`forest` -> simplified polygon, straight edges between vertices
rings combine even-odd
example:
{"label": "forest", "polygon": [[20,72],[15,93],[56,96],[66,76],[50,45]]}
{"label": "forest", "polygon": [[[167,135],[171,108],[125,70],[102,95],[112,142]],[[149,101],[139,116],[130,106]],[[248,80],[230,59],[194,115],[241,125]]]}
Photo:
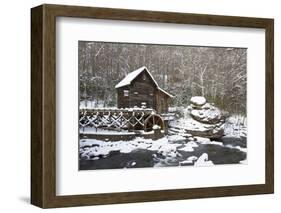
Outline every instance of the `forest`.
{"label": "forest", "polygon": [[219,47],[184,46],[170,45],[148,44],[121,43],[82,41],[78,41],[78,53],[79,87],[80,101],[87,100],[94,102],[96,107],[111,107],[116,106],[116,94],[115,85],[129,73],[137,69],[142,66],[146,66],[160,86],[162,88],[175,96],[171,105],[175,107],[180,106],[188,106],[191,96],[203,96],[209,101],[224,110],[232,113],[246,115],[247,77],[247,48]]}

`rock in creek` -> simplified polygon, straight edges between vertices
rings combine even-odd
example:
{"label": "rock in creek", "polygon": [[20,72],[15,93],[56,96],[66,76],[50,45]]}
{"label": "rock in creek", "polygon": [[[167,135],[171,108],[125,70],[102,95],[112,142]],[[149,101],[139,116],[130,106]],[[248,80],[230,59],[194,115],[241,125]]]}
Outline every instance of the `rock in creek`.
{"label": "rock in creek", "polygon": [[209,138],[219,138],[223,136],[224,132],[224,118],[220,109],[216,107],[209,103],[207,103],[205,98],[200,96],[196,96],[191,98],[190,103],[192,103],[188,106],[189,118],[182,118],[175,122],[171,124],[172,128],[192,135],[193,136],[197,136]]}

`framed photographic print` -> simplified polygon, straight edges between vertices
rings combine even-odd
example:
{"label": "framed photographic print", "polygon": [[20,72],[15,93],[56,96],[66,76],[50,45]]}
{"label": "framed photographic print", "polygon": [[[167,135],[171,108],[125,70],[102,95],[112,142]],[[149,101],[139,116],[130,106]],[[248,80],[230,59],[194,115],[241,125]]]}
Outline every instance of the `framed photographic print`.
{"label": "framed photographic print", "polygon": [[55,5],[42,5],[31,9],[31,96],[32,116],[31,137],[31,203],[42,208],[169,200],[274,193],[274,19],[178,13]]}

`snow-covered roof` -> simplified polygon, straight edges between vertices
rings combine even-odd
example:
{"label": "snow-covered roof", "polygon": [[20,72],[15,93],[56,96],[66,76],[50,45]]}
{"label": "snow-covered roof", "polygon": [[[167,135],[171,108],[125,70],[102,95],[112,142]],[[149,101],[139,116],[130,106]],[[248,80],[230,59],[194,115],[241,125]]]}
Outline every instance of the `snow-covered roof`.
{"label": "snow-covered roof", "polygon": [[143,66],[134,71],[130,73],[115,86],[115,88],[119,88],[125,86],[130,85],[133,80],[140,74],[144,71],[146,70],[157,87],[158,87],[158,84],[157,83],[151,74],[145,66]]}
{"label": "snow-covered roof", "polygon": [[163,88],[158,87],[158,91],[159,90],[170,97],[173,98],[174,96],[162,89]]}
{"label": "snow-covered roof", "polygon": [[165,94],[171,97],[173,97],[174,96],[170,94],[161,88],[159,86],[156,81],[153,77],[152,75],[145,66],[143,66],[134,71],[130,73],[118,83],[115,87],[115,88],[119,88],[125,86],[130,85],[133,80],[144,71],[146,71],[151,78],[155,85],[156,85],[157,89],[158,89]]}

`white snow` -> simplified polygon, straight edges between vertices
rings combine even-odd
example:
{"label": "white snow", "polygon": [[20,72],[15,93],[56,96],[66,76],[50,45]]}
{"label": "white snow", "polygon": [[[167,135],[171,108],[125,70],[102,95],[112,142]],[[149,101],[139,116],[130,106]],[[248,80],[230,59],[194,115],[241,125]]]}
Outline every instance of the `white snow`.
{"label": "white snow", "polygon": [[[85,110],[83,111],[87,111],[91,112],[91,110],[98,111],[102,111],[102,112],[106,111],[110,111],[114,113],[123,112],[141,111],[152,112],[150,113],[155,112],[155,110],[151,108],[145,108],[134,106],[136,107],[126,108],[109,107],[101,107],[89,108],[85,108]],[[83,110],[84,108],[79,108]]]}
{"label": "white snow", "polygon": [[210,166],[214,165],[212,161],[208,160],[208,155],[207,153],[203,153],[194,164],[194,166]]}
{"label": "white snow", "polygon": [[204,145],[208,144],[215,145],[223,146],[223,143],[222,142],[212,141],[208,138],[198,137],[193,137],[195,138],[197,143],[204,144]]}
{"label": "white snow", "polygon": [[82,156],[88,155],[89,157],[104,156],[108,155],[110,151],[104,147],[94,147],[87,150],[87,151],[82,154]]}
{"label": "white snow", "polygon": [[200,137],[194,137],[197,142],[203,144],[207,144],[211,142],[212,141],[208,138]]}
{"label": "white snow", "polygon": [[210,103],[207,103],[203,105],[202,108],[203,109],[209,109],[213,107]]}
{"label": "white snow", "polygon": [[189,146],[188,145],[184,146],[184,147],[179,149],[180,151],[189,152],[194,152],[194,150],[192,146]]}
{"label": "white snow", "polygon": [[208,109],[204,109],[200,110],[196,109],[191,110],[190,114],[197,118],[199,118],[202,122],[211,121],[215,119],[220,120],[222,115],[220,110],[219,109],[215,107],[212,107]]}
{"label": "white snow", "polygon": [[183,141],[187,140],[186,139],[186,138],[180,135],[170,135],[172,136],[168,136],[168,140],[172,142]]}
{"label": "white snow", "polygon": [[241,161],[238,163],[246,165],[248,163],[247,159]]}
{"label": "white snow", "polygon": [[194,147],[198,147],[197,143],[193,142],[188,142],[188,143],[184,145],[184,147],[179,149],[180,151],[189,152],[194,152]]}
{"label": "white snow", "polygon": [[228,144],[230,145],[226,145],[225,147],[233,149],[237,149],[242,152],[246,152],[245,153],[247,152],[247,148],[244,148],[240,146],[235,146]]}
{"label": "white snow", "polygon": [[195,142],[191,141],[186,144],[192,147],[198,147],[198,144]]}
{"label": "white snow", "polygon": [[175,146],[174,144],[167,144],[164,146],[160,146],[159,151],[158,149],[158,153],[162,155],[163,156],[173,157],[174,158],[178,156],[180,154],[177,151],[177,146],[181,146],[179,145]]}
{"label": "white snow", "polygon": [[[183,137],[174,135],[176,136],[168,136],[158,139],[159,140],[145,139],[137,136],[134,140],[128,141],[104,141],[93,139],[80,139],[80,148],[79,150],[81,158],[86,159],[92,160],[96,160],[107,157],[114,151],[118,151],[121,153],[130,153],[136,150],[140,149],[152,151],[157,152],[154,157],[157,162],[154,166],[159,167],[167,165],[174,165],[178,163],[178,165],[190,165],[194,164],[194,166],[209,166],[214,165],[213,162],[208,159],[208,153],[203,153],[200,157],[194,156],[190,156],[185,160],[178,162],[178,157],[182,158],[181,152],[188,152],[190,153],[195,152],[195,148],[201,145],[210,144],[217,145],[233,149],[237,149],[246,153],[247,149],[246,148],[242,148],[239,146],[224,145],[220,142],[212,141],[209,138],[195,137],[196,141],[190,141],[186,143],[180,143],[179,139],[183,139]],[[241,161],[240,164],[246,164],[248,161]],[[136,162],[132,162],[132,166],[134,166]],[[175,138],[174,142],[171,138]]]}
{"label": "white snow", "polygon": [[206,99],[202,96],[195,96],[190,99],[192,100],[190,100],[192,104],[200,106],[204,105],[206,103]]}
{"label": "white snow", "polygon": [[189,157],[185,160],[180,162],[179,163],[180,167],[182,165],[190,164],[194,164],[192,163],[198,159],[196,156],[191,156]]}
{"label": "white snow", "polygon": [[138,131],[141,133],[139,134],[146,135],[150,135],[154,134],[154,130],[146,132],[147,131],[142,130]]}
{"label": "white snow", "polygon": [[184,143],[184,147],[178,149],[178,150],[186,152],[193,152],[195,147],[198,147],[198,144],[194,142],[189,142],[185,144]]}
{"label": "white snow", "polygon": [[187,160],[192,161],[194,161],[198,159],[199,158],[195,156],[191,156],[187,158]]}
{"label": "white snow", "polygon": [[80,133],[87,134],[104,135],[133,135],[137,134],[134,132],[130,132],[126,130],[121,129],[119,130],[113,130],[97,128],[97,129],[93,127],[83,127],[85,128],[80,128]]}
{"label": "white snow", "polygon": [[87,109],[98,108],[102,108],[104,105],[104,101],[98,100],[100,101],[94,100],[83,100],[79,102],[81,103],[80,104],[79,108],[82,109]]}
{"label": "white snow", "polygon": [[119,151],[122,153],[129,153],[137,149],[144,149],[154,151],[158,151],[158,152],[163,154],[164,155],[168,155],[168,153],[173,152],[177,150],[177,147],[181,146],[181,144],[175,144],[177,143],[170,144],[167,138],[166,137],[153,141],[155,140],[149,139],[144,139],[138,137],[131,141],[115,141],[113,142],[109,141],[107,142],[99,140],[93,139],[84,139],[80,140],[80,152],[82,157],[87,157],[89,158],[95,156],[106,156],[112,151]]}
{"label": "white snow", "polygon": [[[207,131],[214,128],[214,124],[203,124],[191,118],[181,118],[175,121],[171,121],[170,125],[177,128],[182,129],[183,129],[184,132],[184,128],[185,129],[193,131],[198,131],[202,132]],[[222,125],[220,124],[215,125],[218,127],[219,127]]]}
{"label": "white snow", "polygon": [[189,160],[183,160],[185,161],[180,161],[179,164],[181,166],[188,164],[192,164],[194,162]]}
{"label": "white snow", "polygon": [[162,113],[161,116],[162,117],[164,121],[170,121],[175,120],[175,114],[173,113]]}
{"label": "white snow", "polygon": [[101,158],[97,157],[95,157],[90,160],[99,160]]}
{"label": "white snow", "polygon": [[161,129],[161,127],[160,126],[155,124],[156,125],[153,125],[152,129],[155,130]]}
{"label": "white snow", "polygon": [[226,137],[235,137],[239,138],[243,137],[247,137],[247,118],[241,115],[234,115],[228,118],[227,118],[224,129],[224,134],[225,132]]}

